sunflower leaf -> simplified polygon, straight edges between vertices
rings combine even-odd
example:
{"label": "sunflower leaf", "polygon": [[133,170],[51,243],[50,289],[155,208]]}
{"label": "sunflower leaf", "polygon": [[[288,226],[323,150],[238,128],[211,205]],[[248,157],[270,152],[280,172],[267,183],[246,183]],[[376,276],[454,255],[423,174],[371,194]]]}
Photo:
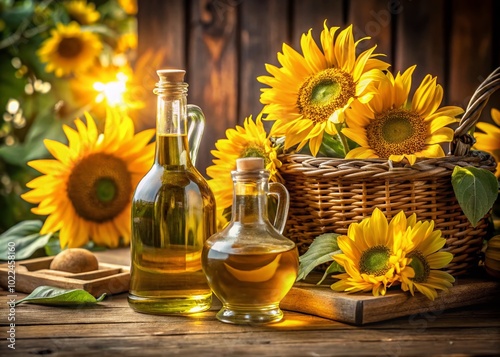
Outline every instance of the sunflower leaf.
{"label": "sunflower leaf", "polygon": [[[319,285],[332,273],[343,272],[345,271],[343,267],[335,261],[333,261],[325,271],[323,276],[319,282],[316,284]],[[341,250],[337,250],[339,251],[333,253],[332,256],[341,253]]]}
{"label": "sunflower leaf", "polygon": [[[2,248],[0,251],[0,260],[21,260],[29,258],[39,249],[43,248],[47,243],[52,235],[51,233],[43,235],[39,233],[42,226],[43,222],[39,220],[26,220],[15,225],[0,235],[0,245]],[[10,259],[11,255],[16,257],[14,259]],[[14,249],[9,250],[10,246]]]}
{"label": "sunflower leaf", "polygon": [[[332,233],[327,233],[319,236],[314,239],[306,253],[299,257],[299,271],[297,280],[305,279],[312,270],[318,266],[333,260],[333,255],[341,253],[337,243],[338,234]],[[329,273],[333,272],[342,271],[342,268],[334,262],[328,267]],[[322,282],[325,277],[323,277]]]}
{"label": "sunflower leaf", "polygon": [[456,166],[452,174],[452,184],[456,198],[461,208],[474,228],[477,224],[492,207],[498,195],[498,181],[493,173],[485,169],[470,167],[462,167]]}
{"label": "sunflower leaf", "polygon": [[104,293],[97,299],[87,291],[80,289],[64,289],[48,286],[38,286],[31,294],[15,303],[15,305],[22,303],[31,303],[44,305],[61,306],[69,306],[92,305],[102,301],[105,297],[107,293]]}
{"label": "sunflower leaf", "polygon": [[345,158],[345,149],[342,144],[337,138],[330,135],[325,134],[319,150],[318,156],[321,156],[337,158]]}

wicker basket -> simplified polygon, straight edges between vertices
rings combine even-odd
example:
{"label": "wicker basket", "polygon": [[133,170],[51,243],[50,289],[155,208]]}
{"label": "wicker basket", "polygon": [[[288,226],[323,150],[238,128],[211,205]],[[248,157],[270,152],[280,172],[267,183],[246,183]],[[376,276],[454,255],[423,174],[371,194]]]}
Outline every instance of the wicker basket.
{"label": "wicker basket", "polygon": [[440,229],[447,242],[444,249],[454,254],[454,260],[444,269],[454,276],[462,275],[476,266],[488,224],[486,216],[473,228],[456,201],[451,182],[451,175],[455,166],[483,168],[494,172],[496,165],[495,161],[490,155],[483,152],[469,150],[474,140],[467,132],[476,124],[489,97],[500,85],[500,68],[497,68],[481,85],[474,94],[466,111],[455,133],[455,137],[450,149],[452,153],[442,158],[420,159],[412,166],[380,159],[357,159],[317,158],[308,155],[296,154],[286,154],[279,156],[283,164],[280,170],[290,194],[290,209],[285,234],[297,243],[300,255],[305,253],[314,238],[323,233],[331,232],[345,234],[349,225],[370,215],[377,206],[390,219],[402,209],[408,215],[416,212],[418,220],[435,220],[435,229]]}

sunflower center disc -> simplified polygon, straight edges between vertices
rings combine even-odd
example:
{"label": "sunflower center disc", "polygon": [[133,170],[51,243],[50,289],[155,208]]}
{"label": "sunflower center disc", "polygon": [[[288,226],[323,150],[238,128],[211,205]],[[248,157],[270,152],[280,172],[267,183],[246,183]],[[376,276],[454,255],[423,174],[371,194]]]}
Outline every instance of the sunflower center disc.
{"label": "sunflower center disc", "polygon": [[126,164],[121,160],[111,155],[96,153],[88,156],[75,166],[69,178],[68,185],[68,196],[78,215],[87,220],[97,222],[102,222],[110,220],[114,218],[123,211],[130,202],[132,189],[131,176],[127,169]]}
{"label": "sunflower center disc", "polygon": [[109,202],[113,200],[115,198],[116,194],[116,187],[114,181],[110,179],[106,178],[102,178],[96,182],[96,194],[99,201],[104,202]]}
{"label": "sunflower center disc", "polygon": [[370,275],[379,276],[385,274],[389,269],[388,264],[390,256],[390,252],[388,247],[382,246],[376,246],[370,248],[362,253],[360,260],[360,272],[366,274]]}
{"label": "sunflower center disc", "polygon": [[316,104],[322,105],[323,104],[327,104],[330,100],[334,100],[338,96],[341,89],[339,83],[330,80],[326,80],[319,83],[313,88],[311,98],[311,103]]}
{"label": "sunflower center disc", "polygon": [[69,58],[73,58],[77,56],[77,55],[81,53],[83,46],[82,42],[79,38],[73,37],[66,37],[68,38],[63,38],[60,42],[58,46],[58,50],[57,51],[61,57]]}
{"label": "sunflower center disc", "polygon": [[417,113],[403,109],[391,109],[380,115],[377,115],[373,121],[366,127],[367,136],[369,144],[375,151],[379,157],[388,157],[392,155],[412,154],[420,151],[425,148],[425,142],[428,132],[428,125],[420,117]]}
{"label": "sunflower center disc", "polygon": [[426,282],[428,277],[430,273],[430,267],[428,263],[423,255],[420,251],[413,251],[408,257],[412,259],[409,265],[412,267],[415,272],[415,276],[412,280],[418,283]]}
{"label": "sunflower center disc", "polygon": [[307,78],[301,87],[298,95],[297,104],[299,111],[306,118],[318,123],[324,122],[337,110],[342,108],[348,103],[349,99],[355,96],[355,84],[351,75],[337,68],[328,68]]}

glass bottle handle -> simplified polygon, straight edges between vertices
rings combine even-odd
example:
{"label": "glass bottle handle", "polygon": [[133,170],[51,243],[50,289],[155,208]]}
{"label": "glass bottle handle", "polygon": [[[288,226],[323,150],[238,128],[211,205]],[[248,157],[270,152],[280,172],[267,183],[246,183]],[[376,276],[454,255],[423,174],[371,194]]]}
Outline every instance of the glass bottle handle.
{"label": "glass bottle handle", "polygon": [[289,195],[288,191],[284,185],[280,183],[272,182],[269,185],[269,195],[275,196],[277,199],[277,205],[275,217],[274,224],[275,229],[281,234],[282,234],[286,225],[289,208]]}
{"label": "glass bottle handle", "polygon": [[205,117],[201,108],[195,105],[189,104],[187,106],[187,112],[188,140],[190,151],[190,158],[193,165],[195,165],[197,156],[199,150],[202,137],[204,132],[205,126]]}

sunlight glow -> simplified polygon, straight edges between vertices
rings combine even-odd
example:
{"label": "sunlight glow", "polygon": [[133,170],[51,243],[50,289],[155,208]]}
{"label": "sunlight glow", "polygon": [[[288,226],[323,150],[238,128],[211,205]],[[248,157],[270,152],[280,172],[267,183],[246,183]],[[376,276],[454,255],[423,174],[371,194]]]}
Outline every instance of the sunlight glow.
{"label": "sunlight glow", "polygon": [[95,90],[99,92],[95,101],[99,103],[106,100],[109,105],[116,106],[120,106],[125,105],[125,101],[124,96],[127,89],[126,85],[128,78],[123,72],[118,72],[116,78],[118,80],[114,81],[105,83],[101,82],[95,82],[93,86]]}

